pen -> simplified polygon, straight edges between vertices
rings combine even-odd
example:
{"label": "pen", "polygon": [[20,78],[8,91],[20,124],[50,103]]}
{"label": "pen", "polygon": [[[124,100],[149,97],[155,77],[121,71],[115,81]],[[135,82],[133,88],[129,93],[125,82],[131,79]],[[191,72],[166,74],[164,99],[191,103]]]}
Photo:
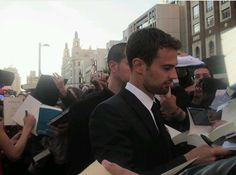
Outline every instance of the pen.
{"label": "pen", "polygon": [[207,144],[212,147],[213,146],[213,142],[206,136],[202,134],[200,134],[201,137],[206,143]]}
{"label": "pen", "polygon": [[29,115],[28,114],[28,111],[26,109],[25,111],[25,116]]}
{"label": "pen", "polygon": [[231,133],[225,135],[225,138],[228,139],[229,139],[236,136],[236,133],[235,132],[231,132]]}

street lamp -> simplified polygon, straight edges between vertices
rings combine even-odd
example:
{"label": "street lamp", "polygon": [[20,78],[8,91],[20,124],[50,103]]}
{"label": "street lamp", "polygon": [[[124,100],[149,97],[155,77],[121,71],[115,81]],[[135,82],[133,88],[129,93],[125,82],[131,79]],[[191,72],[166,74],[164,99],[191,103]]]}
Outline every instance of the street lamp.
{"label": "street lamp", "polygon": [[39,49],[39,53],[38,62],[38,75],[40,78],[41,74],[41,47],[48,47],[51,45],[47,44],[43,44],[39,43],[39,47],[38,45]]}

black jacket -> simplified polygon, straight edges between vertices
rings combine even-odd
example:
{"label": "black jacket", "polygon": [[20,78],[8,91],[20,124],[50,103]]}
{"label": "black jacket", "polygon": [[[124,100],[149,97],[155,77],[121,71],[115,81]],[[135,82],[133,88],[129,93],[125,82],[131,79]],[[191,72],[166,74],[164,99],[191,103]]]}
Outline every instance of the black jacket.
{"label": "black jacket", "polygon": [[94,93],[85,99],[73,105],[69,114],[70,115],[70,119],[68,129],[68,149],[67,153],[68,169],[68,174],[72,175],[80,173],[83,170],[90,164],[94,161],[94,158],[92,154],[91,149],[89,135],[89,126],[88,128],[89,121],[89,117],[92,112],[99,103],[113,96],[113,92],[112,92],[108,89],[106,87],[103,91]]}
{"label": "black jacket", "polygon": [[98,105],[90,118],[90,133],[92,148],[96,159],[100,161],[107,159],[133,171],[142,174],[160,174],[186,161],[186,159],[181,154],[171,140],[169,133],[167,131],[161,118],[160,119],[160,123],[158,127],[161,132],[158,133],[149,111],[132,93],[125,89],[122,89],[118,94]]}

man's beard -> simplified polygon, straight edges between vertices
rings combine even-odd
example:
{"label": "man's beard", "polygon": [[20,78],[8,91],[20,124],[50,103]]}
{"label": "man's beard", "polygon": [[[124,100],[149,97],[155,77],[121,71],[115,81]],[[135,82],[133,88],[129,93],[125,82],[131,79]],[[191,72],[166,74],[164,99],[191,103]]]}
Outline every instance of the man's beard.
{"label": "man's beard", "polygon": [[144,88],[150,93],[155,94],[164,95],[168,93],[169,89],[169,87],[160,87],[162,86],[157,87],[153,86],[149,86],[144,84]]}

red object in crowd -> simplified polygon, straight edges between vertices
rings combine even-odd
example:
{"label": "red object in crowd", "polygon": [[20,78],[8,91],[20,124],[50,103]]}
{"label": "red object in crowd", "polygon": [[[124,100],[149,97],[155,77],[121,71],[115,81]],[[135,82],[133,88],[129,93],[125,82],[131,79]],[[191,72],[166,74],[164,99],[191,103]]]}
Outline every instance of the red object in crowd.
{"label": "red object in crowd", "polygon": [[0,94],[4,95],[2,94],[4,94],[4,90],[2,89],[0,89]]}

